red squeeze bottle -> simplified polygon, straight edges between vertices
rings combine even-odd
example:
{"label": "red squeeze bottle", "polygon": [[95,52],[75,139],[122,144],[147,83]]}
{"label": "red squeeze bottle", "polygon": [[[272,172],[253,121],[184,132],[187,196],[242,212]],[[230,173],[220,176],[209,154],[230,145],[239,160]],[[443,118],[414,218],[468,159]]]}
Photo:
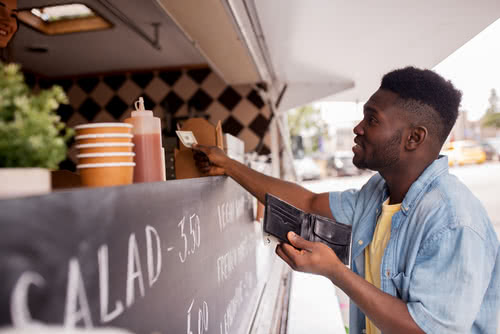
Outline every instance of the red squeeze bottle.
{"label": "red squeeze bottle", "polygon": [[141,96],[134,104],[136,110],[132,112],[130,118],[125,119],[125,122],[133,125],[132,130],[136,165],[134,169],[134,183],[149,182],[164,181],[164,176],[161,135],[161,121],[159,117],[154,117],[152,111],[144,109],[144,101]]}

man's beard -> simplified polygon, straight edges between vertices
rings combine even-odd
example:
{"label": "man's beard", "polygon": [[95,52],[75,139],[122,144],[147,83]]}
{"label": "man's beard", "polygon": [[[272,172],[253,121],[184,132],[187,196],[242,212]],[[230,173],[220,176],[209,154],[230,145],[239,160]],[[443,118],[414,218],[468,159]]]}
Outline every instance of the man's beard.
{"label": "man's beard", "polygon": [[366,156],[366,152],[363,147],[364,155],[362,160],[356,161],[353,157],[353,162],[355,166],[361,169],[368,169],[376,171],[379,171],[386,168],[391,166],[398,162],[400,157],[400,147],[402,136],[402,131],[398,130],[387,142],[386,144],[374,150],[369,158]]}

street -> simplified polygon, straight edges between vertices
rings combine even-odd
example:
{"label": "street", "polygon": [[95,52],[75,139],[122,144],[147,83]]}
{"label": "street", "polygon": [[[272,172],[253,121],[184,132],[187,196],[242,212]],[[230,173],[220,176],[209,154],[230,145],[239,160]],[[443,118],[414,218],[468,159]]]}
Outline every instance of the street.
{"label": "street", "polygon": [[[343,322],[348,322],[348,299],[341,291],[336,289],[327,279],[319,276],[294,272],[293,276],[289,312],[287,334],[329,333],[344,333]],[[500,187],[500,163],[494,162],[480,165],[474,165],[450,168],[450,173],[455,175],[468,186],[471,191],[478,197],[485,207],[500,239],[500,208],[498,194]],[[360,176],[352,177],[332,178],[315,181],[303,182],[303,186],[315,192],[339,191],[354,188],[359,189],[373,174],[367,174]]]}

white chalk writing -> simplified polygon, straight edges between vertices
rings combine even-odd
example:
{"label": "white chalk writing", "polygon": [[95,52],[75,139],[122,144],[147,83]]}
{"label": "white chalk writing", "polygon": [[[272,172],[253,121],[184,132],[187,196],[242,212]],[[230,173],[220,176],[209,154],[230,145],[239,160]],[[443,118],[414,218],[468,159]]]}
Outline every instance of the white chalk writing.
{"label": "white chalk writing", "polygon": [[235,200],[223,203],[217,206],[218,218],[219,228],[221,232],[227,228],[230,225],[237,221],[243,214],[245,207],[245,198],[246,197],[242,196]]}
{"label": "white chalk writing", "polygon": [[126,296],[126,304],[128,308],[134,303],[135,299],[135,286],[134,282],[137,280],[141,297],[144,297],[145,293],[144,288],[144,280],[142,272],[138,247],[134,232],[129,236],[128,253],[127,275]]}
{"label": "white chalk writing", "polygon": [[231,275],[238,265],[242,263],[246,257],[250,252],[253,240],[250,236],[246,236],[239,245],[235,247],[223,255],[218,257],[217,262],[218,283],[219,285],[223,282],[229,279]]}
{"label": "white chalk writing", "polygon": [[224,313],[223,318],[220,323],[220,334],[226,334],[230,333],[230,330],[233,324],[240,307],[244,300],[243,295],[243,281],[240,281],[231,300],[229,302]]}
{"label": "white chalk writing", "polygon": [[[64,314],[64,327],[73,328],[82,326],[86,328],[93,328],[93,323],[89,303],[81,269],[78,259],[74,257],[69,260],[68,267]],[[39,273],[27,271],[20,275],[12,291],[10,299],[10,308],[12,323],[17,328],[25,327],[36,322],[31,316],[29,309],[28,291],[32,286],[42,289],[47,285],[45,280]],[[109,310],[109,252],[108,245],[104,244],[97,249],[99,288],[100,323],[104,324],[113,320],[124,312],[124,303],[120,300],[116,300],[113,309]],[[140,262],[139,249],[134,232],[129,237],[128,242],[126,290],[126,307],[130,308],[135,301],[135,289],[138,285],[140,297],[145,296],[144,276]],[[159,235],[153,227],[147,225],[145,229],[146,242],[148,281],[150,288],[159,278],[162,266],[161,243]]]}
{"label": "white chalk writing", "polygon": [[17,328],[28,326],[34,322],[29,311],[28,304],[28,291],[30,284],[40,288],[45,285],[45,281],[42,276],[35,272],[28,271],[23,273],[18,280],[13,290],[11,297],[11,316],[14,327],[19,327]]}
{"label": "white chalk writing", "polygon": [[183,264],[186,260],[187,256],[195,253],[200,246],[201,242],[201,226],[199,216],[195,214],[189,216],[189,237],[184,230],[186,219],[184,216],[181,221],[177,224],[180,228],[181,233],[181,237],[184,242],[184,250],[179,252],[179,259]]}
{"label": "white chalk writing", "polygon": [[91,313],[85,288],[78,260],[76,258],[72,258],[69,263],[69,268],[67,289],[65,310],[64,325],[67,328],[75,328],[79,321],[83,320],[86,329],[92,327]]}
{"label": "white chalk writing", "polygon": [[[198,310],[198,334],[208,333],[208,326],[209,314],[208,305],[206,301],[204,301],[201,305]],[[194,303],[195,300],[193,299],[187,311],[187,322],[186,333],[189,334],[194,334],[191,330],[191,313]],[[196,315],[196,312],[192,312],[195,313]]]}
{"label": "white chalk writing", "polygon": [[99,248],[98,253],[99,279],[100,303],[100,308],[101,322],[106,323],[114,319],[122,313],[124,309],[123,304],[120,300],[116,301],[114,310],[108,313],[109,295],[109,283],[108,246],[104,245]]}

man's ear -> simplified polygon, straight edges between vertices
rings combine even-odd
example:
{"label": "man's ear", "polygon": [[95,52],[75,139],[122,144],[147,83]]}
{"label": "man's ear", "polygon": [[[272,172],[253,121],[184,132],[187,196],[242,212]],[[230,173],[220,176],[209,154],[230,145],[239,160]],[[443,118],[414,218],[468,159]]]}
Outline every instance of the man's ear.
{"label": "man's ear", "polygon": [[426,140],[428,133],[428,131],[426,127],[422,126],[416,126],[411,129],[408,137],[405,144],[405,149],[409,151],[411,151],[415,150]]}

